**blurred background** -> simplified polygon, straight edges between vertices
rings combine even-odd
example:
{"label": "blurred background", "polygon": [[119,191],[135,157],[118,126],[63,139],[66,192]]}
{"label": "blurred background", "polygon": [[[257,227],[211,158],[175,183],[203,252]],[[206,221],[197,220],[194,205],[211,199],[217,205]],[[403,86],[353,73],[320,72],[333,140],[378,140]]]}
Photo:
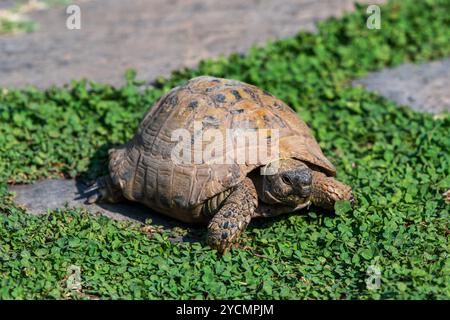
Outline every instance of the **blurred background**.
{"label": "blurred background", "polygon": [[[353,0],[229,0],[225,1],[215,0],[88,0],[80,1],[58,0],[0,0],[0,87],[22,87],[28,85],[46,88],[52,85],[64,85],[74,79],[86,78],[100,82],[116,85],[122,84],[124,71],[129,68],[138,70],[138,78],[150,82],[159,75],[168,75],[172,70],[182,67],[193,67],[202,59],[238,52],[244,53],[253,45],[294,35],[301,30],[313,31],[316,22],[331,16],[338,17],[354,8]],[[71,15],[65,11],[73,3],[80,8],[80,29],[68,29],[66,24]],[[359,3],[379,4],[385,2],[380,0],[364,0]]]}

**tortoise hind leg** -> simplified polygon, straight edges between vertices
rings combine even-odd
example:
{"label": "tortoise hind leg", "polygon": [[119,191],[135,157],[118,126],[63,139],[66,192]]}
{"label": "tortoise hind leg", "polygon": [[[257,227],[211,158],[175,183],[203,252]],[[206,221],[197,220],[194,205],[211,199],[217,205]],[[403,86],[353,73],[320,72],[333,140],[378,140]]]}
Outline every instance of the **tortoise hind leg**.
{"label": "tortoise hind leg", "polygon": [[213,248],[223,253],[238,239],[240,235],[249,223],[254,212],[257,206],[257,193],[254,185],[251,179],[247,177],[245,180],[235,187],[231,194],[225,199],[223,204],[219,211],[214,216],[211,220],[208,226],[207,243]]}
{"label": "tortoise hind leg", "polygon": [[91,204],[101,202],[106,202],[115,203],[123,200],[122,192],[120,188],[114,185],[109,175],[108,176],[104,176],[97,179],[94,184],[84,191],[85,194],[94,193],[88,196],[87,202]]}

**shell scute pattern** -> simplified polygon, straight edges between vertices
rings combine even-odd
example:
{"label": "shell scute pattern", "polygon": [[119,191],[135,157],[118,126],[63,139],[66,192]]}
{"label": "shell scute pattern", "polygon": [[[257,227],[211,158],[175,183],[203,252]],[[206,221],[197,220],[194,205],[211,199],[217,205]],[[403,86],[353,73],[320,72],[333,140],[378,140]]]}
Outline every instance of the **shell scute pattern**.
{"label": "shell scute pattern", "polygon": [[172,150],[179,141],[173,141],[172,135],[176,129],[185,129],[194,137],[194,125],[196,121],[203,124],[204,129],[218,129],[225,135],[227,129],[278,129],[280,134],[280,156],[297,158],[311,163],[320,168],[329,175],[334,175],[335,170],[332,164],[326,159],[305,123],[297,115],[292,109],[280,100],[254,86],[234,80],[221,79],[207,76],[192,79],[182,86],[176,87],[159,99],[143,118],[135,135],[127,144],[110,151],[110,171],[112,179],[120,185],[126,198],[144,203],[156,210],[187,222],[195,222],[199,217],[192,216],[192,208],[221,193],[242,181],[251,170],[266,163],[246,164],[172,164],[171,156]]}

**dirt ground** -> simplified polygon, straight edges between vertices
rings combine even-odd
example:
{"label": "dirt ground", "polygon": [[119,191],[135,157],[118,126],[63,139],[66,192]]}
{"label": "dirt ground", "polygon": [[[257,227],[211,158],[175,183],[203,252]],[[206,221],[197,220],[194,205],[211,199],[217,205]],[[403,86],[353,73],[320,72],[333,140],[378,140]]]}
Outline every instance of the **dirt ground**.
{"label": "dirt ground", "polygon": [[[0,37],[0,87],[22,87],[28,85],[44,88],[54,85],[63,85],[73,79],[89,78],[96,81],[118,85],[122,84],[124,71],[128,68],[138,69],[138,78],[151,82],[157,75],[169,75],[170,71],[183,66],[195,66],[201,59],[222,54],[226,55],[234,51],[244,52],[253,44],[261,44],[270,39],[276,39],[294,35],[300,30],[314,30],[314,22],[330,16],[340,16],[343,12],[353,9],[353,0],[229,0],[225,1],[211,0],[206,1],[192,0],[94,0],[79,3],[81,10],[81,30],[67,30],[66,25],[67,14],[64,7],[31,13],[31,18],[39,23],[40,27],[38,31],[28,34]],[[373,4],[384,2],[380,0],[358,1]]]}

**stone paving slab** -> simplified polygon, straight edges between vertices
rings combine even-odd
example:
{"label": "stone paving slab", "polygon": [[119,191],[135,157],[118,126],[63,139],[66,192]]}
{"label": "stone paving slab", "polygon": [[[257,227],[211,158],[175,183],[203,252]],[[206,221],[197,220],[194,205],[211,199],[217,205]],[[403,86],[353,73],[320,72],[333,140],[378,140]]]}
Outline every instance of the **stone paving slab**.
{"label": "stone paving slab", "polygon": [[151,219],[154,224],[169,228],[180,225],[177,221],[160,215],[154,212],[150,209],[137,203],[128,202],[124,202],[116,204],[85,204],[86,197],[83,197],[84,190],[88,187],[84,184],[75,180],[54,179],[50,180],[42,180],[33,184],[25,185],[10,185],[7,189],[15,194],[14,201],[19,205],[27,209],[28,213],[36,215],[46,214],[50,210],[54,210],[65,207],[86,209],[93,213],[99,213],[115,220],[124,221],[133,221],[143,223],[147,219]]}
{"label": "stone paving slab", "polygon": [[[27,213],[35,215],[42,215],[54,210],[66,208],[79,208],[88,210],[92,214],[99,214],[118,221],[130,221],[142,224],[151,219],[151,224],[146,223],[145,227],[146,232],[151,232],[155,228],[160,228],[172,231],[169,240],[172,242],[194,242],[203,241],[203,238],[206,233],[206,227],[187,225],[178,221],[157,213],[146,207],[138,203],[130,202],[123,202],[115,204],[85,204],[86,197],[81,197],[87,187],[85,184],[74,180],[62,179],[53,179],[51,180],[41,180],[33,184],[25,185],[12,185],[8,186],[8,190],[16,195],[14,197],[14,202],[27,210]],[[180,234],[174,233],[177,228],[185,231]]]}
{"label": "stone paving slab", "polygon": [[[66,25],[67,14],[64,7],[31,13],[31,18],[39,23],[39,31],[30,34],[0,37],[0,87],[20,87],[32,85],[42,88],[69,83],[73,79],[87,78],[95,81],[117,85],[123,84],[123,73],[128,68],[136,68],[139,78],[151,82],[159,75],[169,75],[172,70],[182,67],[194,67],[201,59],[215,57],[221,54],[227,55],[233,52],[246,52],[252,44],[263,44],[269,39],[277,39],[292,36],[301,30],[313,30],[316,22],[331,16],[338,17],[354,8],[353,0],[207,0],[94,0],[79,2],[81,10],[81,30],[67,30]],[[356,2],[375,4],[386,2],[383,0],[361,0]]]}
{"label": "stone paving slab", "polygon": [[450,59],[447,58],[442,60],[418,65],[414,64],[405,64],[394,68],[382,70],[371,74],[363,78],[354,81],[352,85],[362,85],[370,91],[374,91],[383,96],[394,101],[400,105],[406,105],[417,111],[426,112],[437,114],[445,111],[450,112]]}

